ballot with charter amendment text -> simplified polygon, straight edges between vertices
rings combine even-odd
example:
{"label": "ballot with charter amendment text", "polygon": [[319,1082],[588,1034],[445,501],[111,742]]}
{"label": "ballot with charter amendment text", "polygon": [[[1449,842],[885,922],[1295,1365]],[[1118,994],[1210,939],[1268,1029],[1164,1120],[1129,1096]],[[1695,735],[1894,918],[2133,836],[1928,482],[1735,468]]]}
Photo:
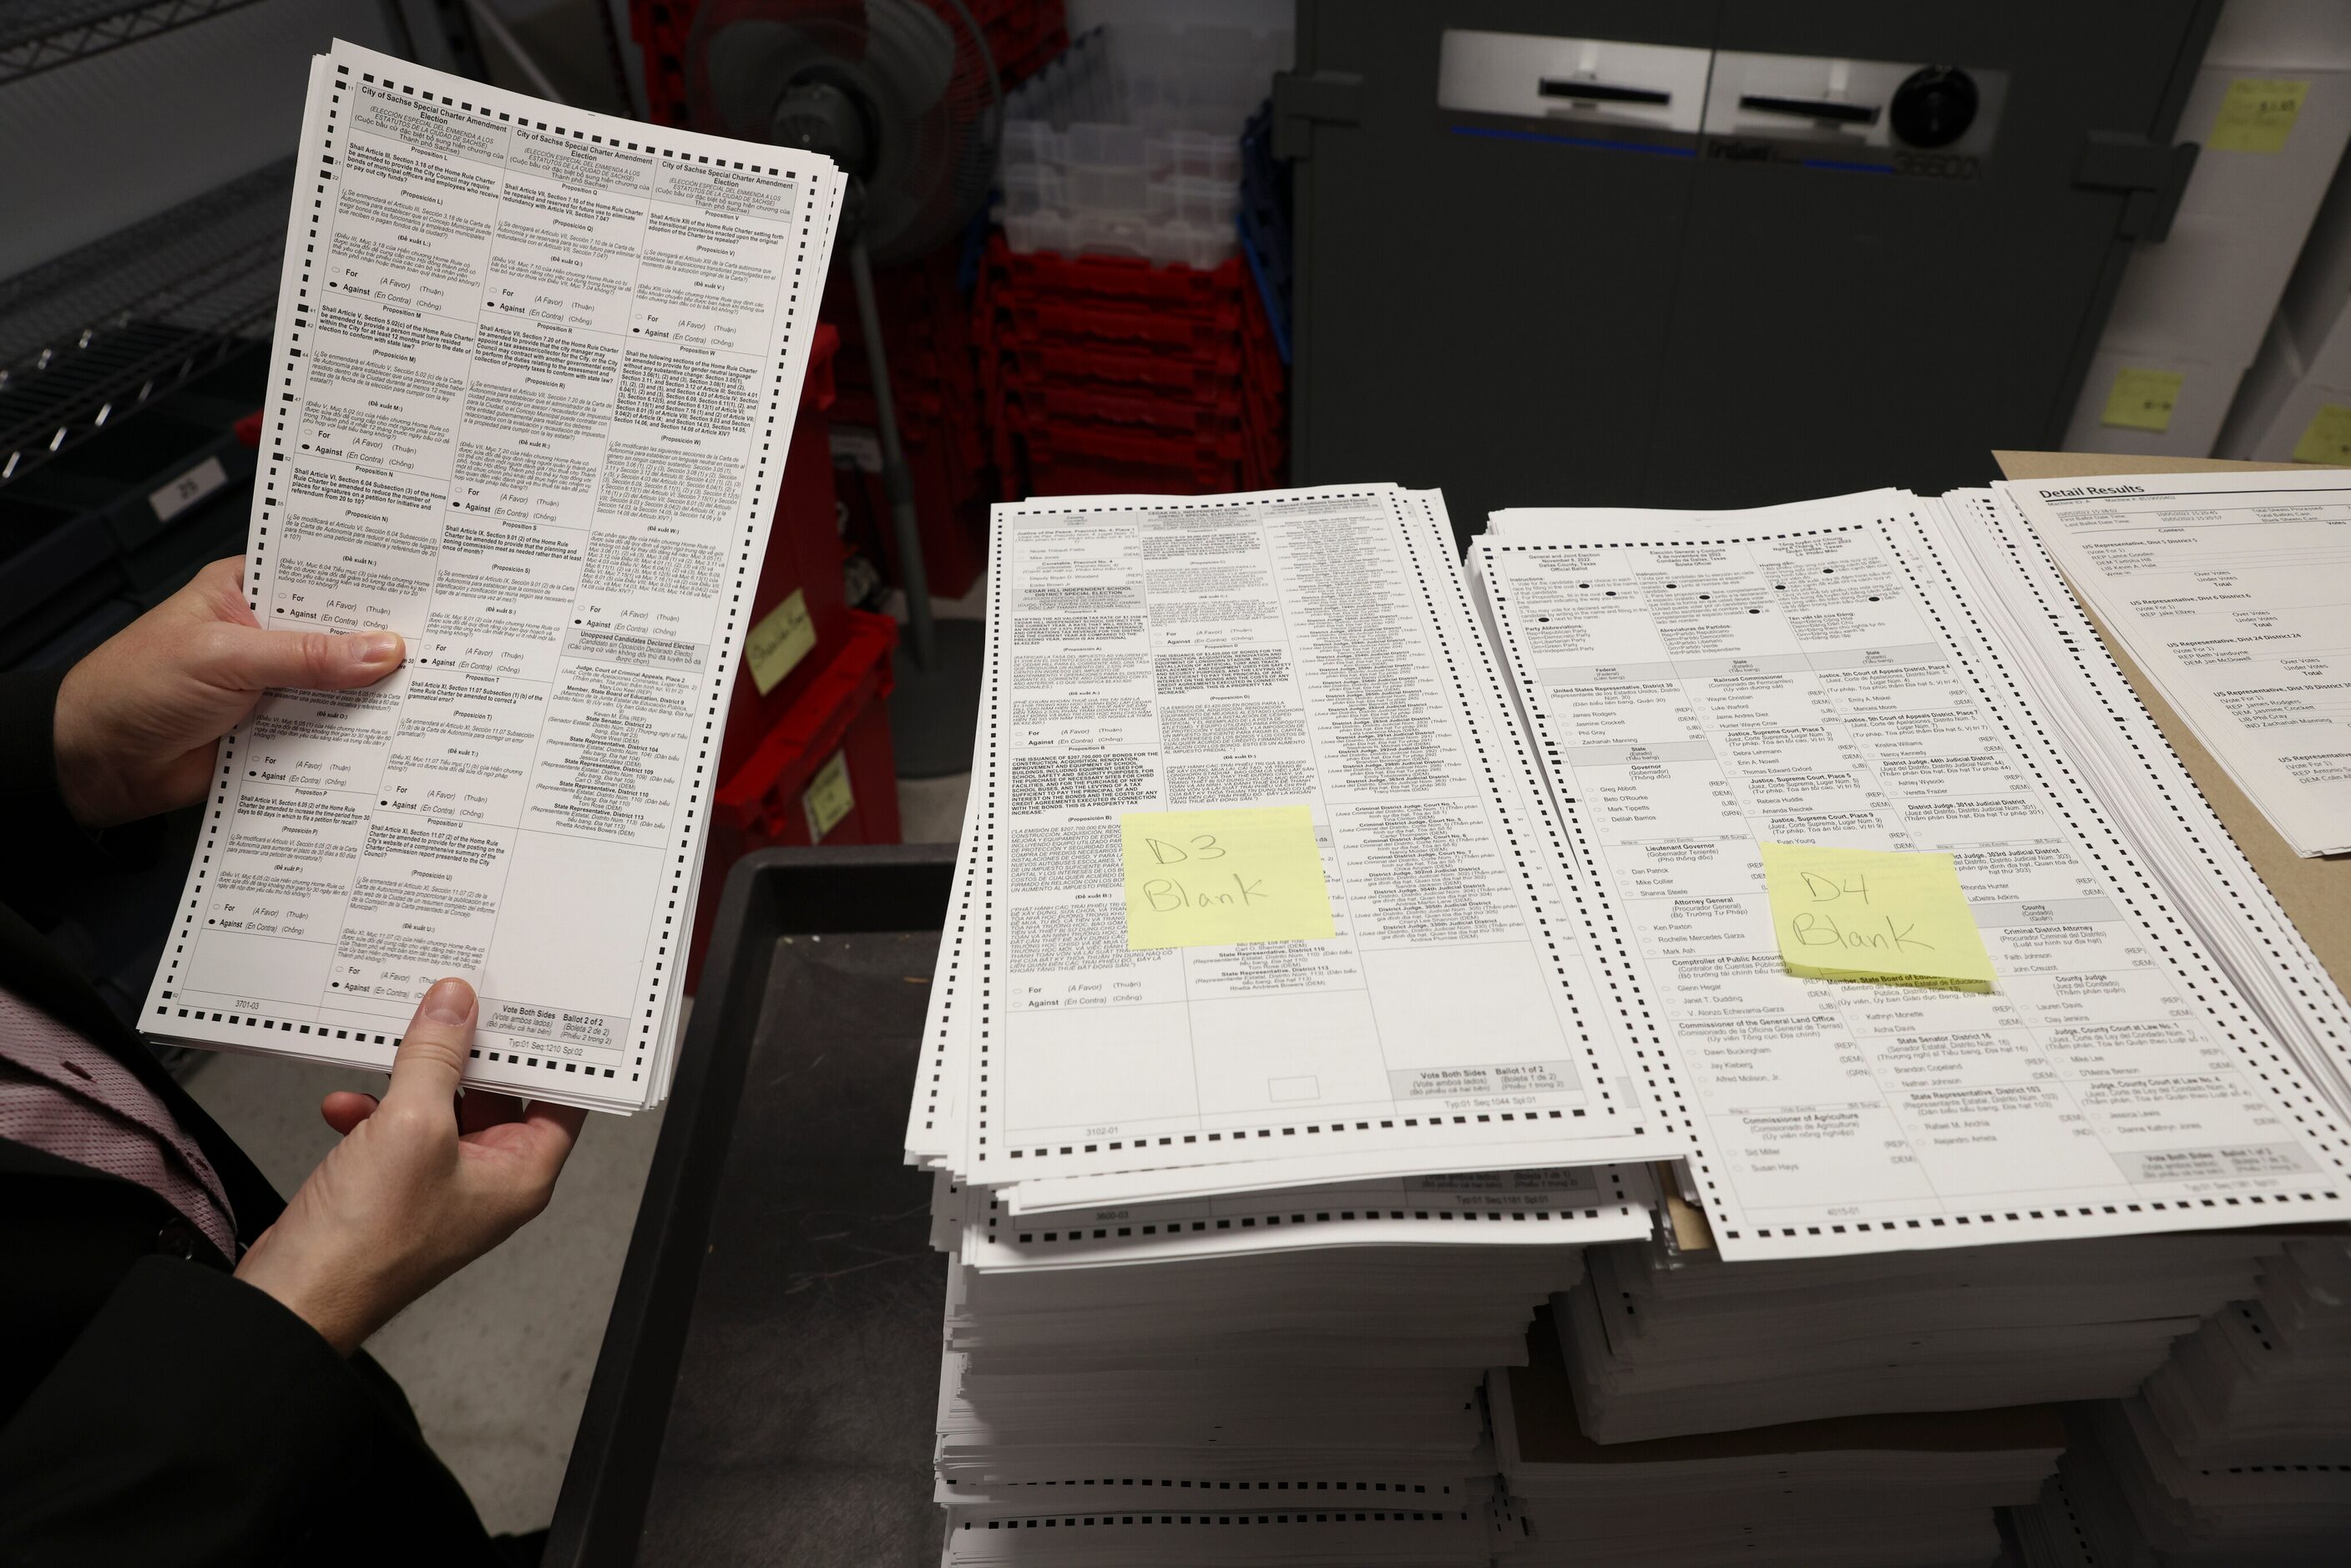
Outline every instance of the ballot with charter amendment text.
{"label": "ballot with charter amendment text", "polygon": [[468,977],[482,998],[470,1082],[612,1110],[654,1103],[665,1091],[726,699],[744,643],[745,584],[758,577],[834,231],[841,179],[827,160],[564,109],[341,44],[313,64],[246,567],[248,603],[265,627],[400,632],[409,653],[402,669],[364,691],[275,691],[225,742],[188,884],[141,1021],[157,1039],[383,1067],[424,988],[444,974]]}

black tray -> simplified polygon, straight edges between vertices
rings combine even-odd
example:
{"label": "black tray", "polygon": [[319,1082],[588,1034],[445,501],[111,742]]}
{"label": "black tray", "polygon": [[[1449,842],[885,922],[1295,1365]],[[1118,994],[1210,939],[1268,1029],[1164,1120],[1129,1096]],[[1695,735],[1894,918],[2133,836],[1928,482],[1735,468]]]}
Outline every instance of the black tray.
{"label": "black tray", "polygon": [[946,1260],[928,1247],[929,1177],[904,1166],[902,1143],[930,977],[951,887],[953,845],[766,850],[745,858],[729,876],[612,1311],[549,1534],[548,1568],[632,1563],[935,1563],[944,1527],[931,1499],[932,1443]]}

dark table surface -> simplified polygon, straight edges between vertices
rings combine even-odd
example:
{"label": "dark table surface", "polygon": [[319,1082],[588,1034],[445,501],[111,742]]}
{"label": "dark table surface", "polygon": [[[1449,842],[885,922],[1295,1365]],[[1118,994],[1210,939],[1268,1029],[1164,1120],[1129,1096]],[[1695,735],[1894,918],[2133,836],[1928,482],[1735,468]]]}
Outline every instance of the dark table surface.
{"label": "dark table surface", "polygon": [[928,1246],[930,1177],[903,1166],[904,1132],[938,934],[934,931],[778,937],[705,1243],[693,1310],[635,1561],[647,1564],[935,1564],[943,1518],[931,1500],[933,1440],[946,1260]]}

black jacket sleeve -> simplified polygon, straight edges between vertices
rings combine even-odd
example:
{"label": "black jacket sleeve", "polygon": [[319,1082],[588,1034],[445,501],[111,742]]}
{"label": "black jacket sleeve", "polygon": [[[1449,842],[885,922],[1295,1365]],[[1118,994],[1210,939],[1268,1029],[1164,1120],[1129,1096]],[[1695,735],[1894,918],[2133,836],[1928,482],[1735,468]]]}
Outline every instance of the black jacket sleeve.
{"label": "black jacket sleeve", "polygon": [[469,1568],[496,1559],[465,1491],[420,1439],[395,1387],[364,1359],[346,1361],[307,1324],[263,1291],[195,1263],[159,1256],[140,1260],[0,1433],[0,1563],[11,1568],[127,1563],[152,1565],[423,1563]]}
{"label": "black jacket sleeve", "polygon": [[0,674],[0,820],[9,834],[7,853],[0,855],[0,900],[40,927],[52,894],[64,880],[124,868],[152,857],[162,840],[153,822],[94,833],[73,820],[59,789],[55,749],[55,710],[63,671],[49,670]]}

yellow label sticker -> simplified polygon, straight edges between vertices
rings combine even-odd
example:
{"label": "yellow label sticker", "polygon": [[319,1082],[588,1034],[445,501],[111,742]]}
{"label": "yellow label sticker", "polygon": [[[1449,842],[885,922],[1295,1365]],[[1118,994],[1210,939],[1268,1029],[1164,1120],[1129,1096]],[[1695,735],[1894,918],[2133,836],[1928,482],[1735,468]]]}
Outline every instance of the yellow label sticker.
{"label": "yellow label sticker", "polygon": [[844,752],[836,752],[818,771],[801,798],[812,843],[820,842],[856,805]]}
{"label": "yellow label sticker", "polygon": [[2209,150],[2256,153],[2275,153],[2283,150],[2307,95],[2310,83],[2305,80],[2273,78],[2233,78],[2229,85],[2207,141]]}
{"label": "yellow label sticker", "polygon": [[2104,426],[2161,433],[2167,431],[2185,377],[2183,373],[2126,367],[2117,371],[2100,421]]}
{"label": "yellow label sticker", "polygon": [[802,591],[797,590],[751,628],[746,643],[744,660],[762,697],[771,692],[816,644],[816,635]]}
{"label": "yellow label sticker", "polygon": [[2318,408],[2291,452],[2294,462],[2351,465],[2351,405],[2329,403]]}
{"label": "yellow label sticker", "polygon": [[1989,992],[1994,978],[1991,960],[1948,853],[1861,851],[1766,842],[1760,844],[1774,933],[1787,970],[1807,977],[1928,985]]}
{"label": "yellow label sticker", "polygon": [[1335,928],[1311,811],[1305,805],[1126,814],[1120,818],[1129,950],[1140,950],[1332,938]]}

